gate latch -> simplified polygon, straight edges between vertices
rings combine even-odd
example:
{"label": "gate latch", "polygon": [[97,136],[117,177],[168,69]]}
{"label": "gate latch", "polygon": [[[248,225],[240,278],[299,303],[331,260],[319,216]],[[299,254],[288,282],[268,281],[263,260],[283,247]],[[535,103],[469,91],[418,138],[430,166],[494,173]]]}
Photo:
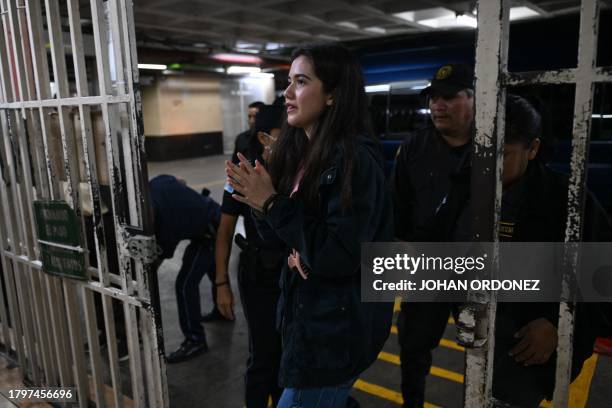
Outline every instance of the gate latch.
{"label": "gate latch", "polygon": [[140,261],[145,264],[151,264],[162,254],[162,250],[157,243],[154,235],[145,235],[141,233],[133,233],[127,227],[124,231],[126,232],[125,237],[125,245],[124,247],[127,251],[130,257],[135,260]]}

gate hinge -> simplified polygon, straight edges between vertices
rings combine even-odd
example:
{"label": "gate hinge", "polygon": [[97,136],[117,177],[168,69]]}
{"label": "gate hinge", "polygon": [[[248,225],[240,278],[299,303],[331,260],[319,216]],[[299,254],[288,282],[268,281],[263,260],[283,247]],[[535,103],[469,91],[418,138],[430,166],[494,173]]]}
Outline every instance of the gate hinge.
{"label": "gate hinge", "polygon": [[140,231],[136,232],[128,228],[124,228],[124,247],[130,257],[135,260],[140,261],[145,264],[151,264],[162,254],[162,250],[157,243],[154,235],[147,235]]}

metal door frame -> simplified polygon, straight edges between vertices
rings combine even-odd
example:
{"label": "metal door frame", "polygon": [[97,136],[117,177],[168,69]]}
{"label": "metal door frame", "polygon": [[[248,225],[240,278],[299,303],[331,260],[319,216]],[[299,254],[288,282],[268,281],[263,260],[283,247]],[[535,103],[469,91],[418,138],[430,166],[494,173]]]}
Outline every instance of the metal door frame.
{"label": "metal door frame", "polygon": [[[509,73],[507,67],[510,0],[493,1],[479,0],[478,5],[478,22],[475,75],[476,79],[475,92],[476,109],[475,114],[476,132],[473,149],[472,194],[489,197],[478,204],[474,214],[474,241],[498,242],[497,232],[501,207],[502,184],[501,177],[503,155],[506,87],[518,85],[576,84],[575,96],[570,179],[568,191],[568,213],[565,241],[577,243],[581,240],[590,134],[594,84],[598,82],[612,82],[612,67],[596,67],[596,58],[599,9],[597,0],[581,0],[579,42],[577,68],[564,69],[553,71]],[[458,328],[460,337],[473,346],[466,349],[466,366],[464,407],[490,407],[495,402],[492,397],[493,356],[496,306],[496,294],[487,292],[471,292],[470,302],[461,310]],[[557,369],[553,406],[558,407],[567,406],[570,380],[574,316],[574,298],[569,286],[579,262],[576,250],[566,254],[571,268],[563,275],[563,287],[558,328]],[[497,268],[498,254],[494,253],[492,262],[493,268]],[[481,214],[492,214],[482,218]]]}
{"label": "metal door frame", "polygon": [[[98,406],[123,406],[124,398],[117,351],[113,298],[122,305],[128,345],[131,394],[134,405],[140,407],[168,407],[168,400],[159,297],[154,266],[155,244],[148,195],[148,186],[132,4],[129,0],[91,0],[87,6],[78,1],[39,0],[0,0],[0,124],[1,144],[0,219],[1,257],[6,291],[0,290],[0,341],[16,358],[28,383],[39,386],[77,387],[80,407],[86,407],[90,399]],[[83,238],[87,235],[83,212],[80,186],[86,182],[85,196],[91,196],[94,248],[79,248],[86,254],[93,251],[98,267],[90,266],[86,255],[88,280],[78,281],[43,273],[33,211],[34,200],[65,200],[77,214]],[[104,210],[100,190],[100,177],[108,179],[111,198],[107,205],[111,208],[119,270],[109,270],[103,215]],[[84,50],[81,11],[90,10],[95,50],[95,68],[88,71]],[[98,169],[96,157],[103,149],[95,143],[92,110],[101,111],[103,127],[107,173]],[[108,356],[103,356],[100,348],[94,294],[101,296]],[[70,26],[70,44],[73,82],[69,79],[62,24]],[[52,145],[52,115],[58,118],[62,152],[53,152]],[[46,22],[52,64],[49,68],[43,22]],[[109,387],[103,381],[105,370],[110,371]],[[61,177],[66,179],[66,195],[62,194]],[[50,76],[56,85],[57,95],[52,95]],[[110,385],[112,402],[105,397]],[[85,339],[89,347],[89,359],[84,349]],[[89,86],[96,82],[98,89]]]}

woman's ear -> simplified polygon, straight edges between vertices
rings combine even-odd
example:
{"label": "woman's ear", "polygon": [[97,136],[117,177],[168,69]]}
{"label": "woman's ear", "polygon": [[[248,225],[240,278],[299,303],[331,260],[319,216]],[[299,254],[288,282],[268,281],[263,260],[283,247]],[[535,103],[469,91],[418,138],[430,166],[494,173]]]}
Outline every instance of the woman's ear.
{"label": "woman's ear", "polygon": [[533,160],[536,157],[540,147],[541,143],[540,138],[536,138],[530,142],[528,158],[529,160]]}

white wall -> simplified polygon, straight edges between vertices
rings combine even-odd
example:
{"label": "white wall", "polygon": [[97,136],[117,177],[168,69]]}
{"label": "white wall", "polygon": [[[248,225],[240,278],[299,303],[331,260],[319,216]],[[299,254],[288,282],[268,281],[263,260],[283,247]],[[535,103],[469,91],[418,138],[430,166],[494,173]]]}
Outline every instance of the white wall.
{"label": "white wall", "polygon": [[151,86],[143,88],[143,112],[145,136],[167,136],[222,131],[223,123],[221,107],[220,80],[219,78],[196,75],[162,77]]}
{"label": "white wall", "polygon": [[228,154],[233,152],[235,139],[236,135],[248,128],[247,121],[247,116],[248,104],[257,101],[261,101],[267,104],[271,104],[274,99],[274,80],[270,77],[259,77],[243,76],[245,77],[227,78],[222,80],[220,85],[221,101],[221,105],[223,120],[223,133],[224,153]]}

